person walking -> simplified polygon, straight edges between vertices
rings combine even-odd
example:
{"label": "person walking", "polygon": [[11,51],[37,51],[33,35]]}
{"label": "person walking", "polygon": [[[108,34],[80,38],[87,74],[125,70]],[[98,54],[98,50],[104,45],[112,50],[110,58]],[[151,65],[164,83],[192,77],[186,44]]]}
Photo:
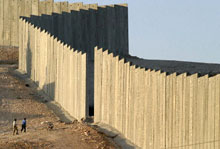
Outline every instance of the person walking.
{"label": "person walking", "polygon": [[14,119],[13,124],[13,135],[16,133],[18,136],[18,132],[17,121],[18,120]]}
{"label": "person walking", "polygon": [[24,118],[22,122],[22,124],[21,133],[24,129],[24,132],[26,132],[26,118]]}

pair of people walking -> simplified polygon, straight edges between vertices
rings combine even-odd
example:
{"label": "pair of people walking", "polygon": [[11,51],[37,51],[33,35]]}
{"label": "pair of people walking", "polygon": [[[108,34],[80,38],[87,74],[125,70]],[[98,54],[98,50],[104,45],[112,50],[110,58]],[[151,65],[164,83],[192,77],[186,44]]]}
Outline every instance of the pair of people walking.
{"label": "pair of people walking", "polygon": [[[13,124],[13,135],[16,133],[18,136],[18,130],[17,119],[14,119]],[[25,117],[22,121],[22,126],[21,124],[22,129],[21,127],[21,133],[22,131],[26,132],[26,119]]]}

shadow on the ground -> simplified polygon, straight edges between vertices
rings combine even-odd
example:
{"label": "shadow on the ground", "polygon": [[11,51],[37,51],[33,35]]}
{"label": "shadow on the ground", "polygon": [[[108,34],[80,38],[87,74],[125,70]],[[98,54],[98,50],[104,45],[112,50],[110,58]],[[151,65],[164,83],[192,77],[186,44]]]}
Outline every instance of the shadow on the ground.
{"label": "shadow on the ground", "polygon": [[29,114],[22,112],[12,112],[0,109],[0,121],[5,121],[14,122],[12,121],[16,118],[18,120],[23,120],[23,118],[31,119],[36,118],[40,118],[44,116],[41,114]]}

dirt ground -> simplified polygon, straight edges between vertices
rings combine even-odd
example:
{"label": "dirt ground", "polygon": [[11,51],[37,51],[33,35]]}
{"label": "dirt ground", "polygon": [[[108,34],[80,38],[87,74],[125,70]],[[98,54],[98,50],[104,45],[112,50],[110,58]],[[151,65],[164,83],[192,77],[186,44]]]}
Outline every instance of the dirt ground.
{"label": "dirt ground", "polygon": [[7,63],[13,64],[17,63],[18,59],[18,54],[19,56],[18,51],[18,47],[4,46],[0,46],[0,63],[5,63],[9,64]]}
{"label": "dirt ground", "polygon": [[[82,123],[76,122],[68,124],[60,121],[58,117],[43,103],[41,101],[34,90],[25,84],[25,82],[19,79],[13,75],[13,69],[11,65],[0,65],[0,149],[55,149],[113,149],[118,148],[112,141],[103,134],[102,134]],[[21,130],[21,122],[24,117],[27,118],[27,133],[22,133],[19,131],[19,135],[12,135],[12,122],[14,118],[17,118],[18,125]],[[44,122],[46,121],[54,123],[54,129],[50,131],[47,130],[47,126]]]}

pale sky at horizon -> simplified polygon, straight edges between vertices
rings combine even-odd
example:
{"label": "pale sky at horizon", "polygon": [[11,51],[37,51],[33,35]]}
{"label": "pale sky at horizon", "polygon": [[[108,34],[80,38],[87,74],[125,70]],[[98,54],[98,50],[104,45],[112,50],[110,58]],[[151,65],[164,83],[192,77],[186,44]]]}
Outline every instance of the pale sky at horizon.
{"label": "pale sky at horizon", "polygon": [[[131,55],[140,57],[146,59],[174,60],[200,62],[215,63],[220,63],[220,0],[196,0],[198,1],[186,0],[182,1],[178,0],[137,0],[139,1],[130,0],[69,0],[69,2],[97,3],[100,5],[128,3],[129,15],[129,50]],[[63,0],[54,0],[57,1],[65,1]]]}

